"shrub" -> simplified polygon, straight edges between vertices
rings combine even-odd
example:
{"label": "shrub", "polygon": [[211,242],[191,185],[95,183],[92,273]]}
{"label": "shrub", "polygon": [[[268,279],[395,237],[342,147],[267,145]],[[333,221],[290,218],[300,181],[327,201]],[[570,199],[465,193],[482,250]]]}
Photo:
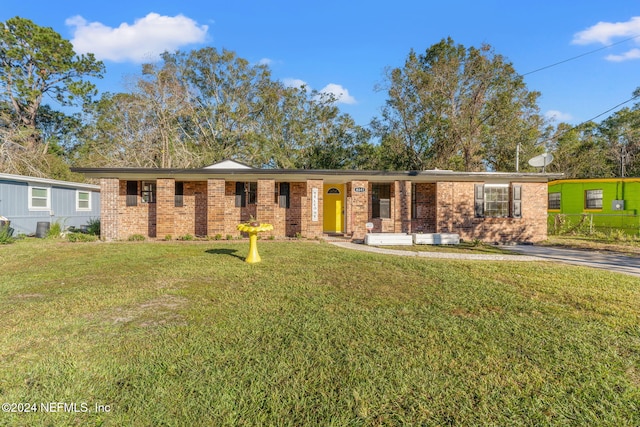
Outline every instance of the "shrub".
{"label": "shrub", "polygon": [[130,241],[145,241],[146,239],[146,237],[144,235],[140,234],[132,234],[134,235],[130,235],[127,240]]}
{"label": "shrub", "polygon": [[3,225],[5,226],[0,227],[0,244],[8,244],[12,243],[17,239],[13,237],[14,229],[12,228],[8,225]]}
{"label": "shrub", "polygon": [[178,237],[178,240],[187,241],[191,241],[195,239],[195,237],[194,236],[190,234],[188,234]]}
{"label": "shrub", "polygon": [[226,235],[226,240],[231,240],[233,239],[233,235],[229,234]]}
{"label": "shrub", "polygon": [[93,242],[98,240],[98,236],[90,234],[87,234],[79,232],[75,232],[67,234],[67,238],[69,242]]}
{"label": "shrub", "polygon": [[46,236],[48,238],[52,239],[56,239],[62,237],[64,229],[64,221],[57,220],[52,223],[51,224]]}
{"label": "shrub", "polygon": [[88,234],[99,236],[100,234],[100,219],[91,219],[87,222],[87,226],[86,229]]}
{"label": "shrub", "polygon": [[222,235],[221,234],[217,234],[214,236],[214,240],[220,240],[222,239]]}

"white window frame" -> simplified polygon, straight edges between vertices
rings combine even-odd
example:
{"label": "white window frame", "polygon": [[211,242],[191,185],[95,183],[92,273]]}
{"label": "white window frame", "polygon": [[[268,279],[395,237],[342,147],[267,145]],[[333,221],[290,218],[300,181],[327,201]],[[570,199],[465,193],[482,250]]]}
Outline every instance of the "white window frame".
{"label": "white window frame", "polygon": [[[484,216],[487,218],[506,218],[510,216],[510,184],[484,184]],[[487,196],[488,190],[497,188],[506,189],[506,200],[495,201],[489,200]],[[490,210],[487,207],[488,203],[500,203],[502,204],[506,203],[505,215],[489,215],[486,213]]]}
{"label": "white window frame", "polygon": [[[91,191],[83,190],[76,190],[76,210],[79,211],[91,211],[91,206],[92,198]],[[86,193],[88,196],[87,203],[88,201],[88,206],[86,207],[80,207],[80,193]]]}
{"label": "white window frame", "polygon": [[[43,186],[34,186],[28,185],[28,209],[31,211],[46,211],[51,209],[51,188]],[[46,206],[34,206],[33,203],[34,196],[33,195],[33,189],[38,190],[46,190]],[[40,200],[45,199],[42,197],[36,197]]]}

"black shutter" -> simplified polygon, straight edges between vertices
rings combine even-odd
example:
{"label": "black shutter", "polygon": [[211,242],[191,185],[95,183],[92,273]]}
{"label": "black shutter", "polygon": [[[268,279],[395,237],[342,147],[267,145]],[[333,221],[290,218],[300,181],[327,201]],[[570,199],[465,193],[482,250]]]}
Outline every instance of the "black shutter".
{"label": "black shutter", "polygon": [[290,206],[290,184],[288,183],[280,183],[279,186],[279,207],[284,208],[289,208]]}
{"label": "black shutter", "polygon": [[183,207],[184,205],[184,183],[182,182],[175,182],[175,195],[174,206],[177,207]]}
{"label": "black shutter", "polygon": [[484,184],[475,184],[475,194],[474,201],[475,199],[474,208],[474,214],[476,218],[480,218],[484,217]]}
{"label": "black shutter", "polygon": [[127,181],[126,204],[126,206],[137,206],[137,181]]}
{"label": "black shutter", "polygon": [[522,198],[521,191],[521,185],[512,185],[512,218],[521,218],[522,214],[521,209],[521,202]]}
{"label": "black shutter", "polygon": [[235,207],[242,207],[246,206],[245,182],[236,182],[235,199]]}

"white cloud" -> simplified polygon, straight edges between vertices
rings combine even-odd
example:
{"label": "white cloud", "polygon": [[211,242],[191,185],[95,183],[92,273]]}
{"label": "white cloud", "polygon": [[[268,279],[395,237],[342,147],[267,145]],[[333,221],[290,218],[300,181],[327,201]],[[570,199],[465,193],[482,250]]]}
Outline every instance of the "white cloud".
{"label": "white cloud", "polygon": [[300,79],[286,78],[282,80],[282,81],[285,86],[288,87],[298,88],[299,89],[306,86],[308,89],[308,84],[304,81]]}
{"label": "white cloud", "polygon": [[87,22],[82,16],[75,16],[66,20],[66,25],[74,28],[72,42],[77,53],[94,53],[97,59],[118,62],[134,62],[138,63],[155,60],[159,54],[165,51],[173,51],[182,46],[195,43],[205,42],[208,29],[208,25],[199,25],[193,20],[182,15],[172,16],[162,16],[156,13],[150,13],[143,18],[138,19],[131,25],[123,23],[117,28],[109,27],[99,22]]}
{"label": "white cloud", "polygon": [[269,66],[269,65],[273,64],[273,60],[272,60],[268,58],[263,58],[259,60],[258,64],[261,65],[265,65]]}
{"label": "white cloud", "polygon": [[640,49],[636,48],[634,48],[620,55],[607,55],[606,59],[613,62],[620,62],[628,60],[640,59]]}
{"label": "white cloud", "polygon": [[575,34],[572,43],[584,45],[593,43],[610,44],[612,40],[617,37],[629,37],[640,34],[640,17],[632,17],[629,21],[625,22],[609,23],[611,22],[600,22],[595,25]]}
{"label": "white cloud", "polygon": [[[347,89],[340,85],[332,83],[330,83],[318,92],[318,100],[323,93],[334,97],[336,103],[341,104],[347,104],[351,105],[357,103],[356,99],[350,95]],[[286,78],[281,81],[287,87],[292,87],[300,89],[304,87],[309,91],[312,91],[307,82],[300,79]]]}
{"label": "white cloud", "polygon": [[568,122],[572,120],[573,118],[570,114],[561,112],[556,110],[550,110],[545,113],[545,116],[547,119],[559,122]]}
{"label": "white cloud", "polygon": [[[575,34],[572,43],[580,45],[597,44],[607,45],[611,44],[614,39],[619,38],[628,38],[640,35],[640,17],[633,17],[625,22],[600,22],[586,29]],[[633,49],[619,55],[610,55],[606,57],[607,60],[620,62],[621,61],[636,59],[640,58],[640,54],[636,51],[639,49]],[[640,38],[634,38],[636,43],[640,43]]]}
{"label": "white cloud", "polygon": [[350,95],[347,89],[340,85],[332,83],[330,83],[321,90],[320,89],[320,93],[326,93],[331,94],[336,97],[337,103],[347,104],[351,105],[357,103],[354,97]]}

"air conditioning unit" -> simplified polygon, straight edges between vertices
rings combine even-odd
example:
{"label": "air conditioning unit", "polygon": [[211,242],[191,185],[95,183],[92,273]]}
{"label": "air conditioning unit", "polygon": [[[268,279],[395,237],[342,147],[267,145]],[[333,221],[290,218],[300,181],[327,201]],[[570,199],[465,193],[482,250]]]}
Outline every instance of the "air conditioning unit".
{"label": "air conditioning unit", "polygon": [[612,203],[612,210],[616,211],[620,211],[624,210],[625,202],[624,200],[613,200]]}

